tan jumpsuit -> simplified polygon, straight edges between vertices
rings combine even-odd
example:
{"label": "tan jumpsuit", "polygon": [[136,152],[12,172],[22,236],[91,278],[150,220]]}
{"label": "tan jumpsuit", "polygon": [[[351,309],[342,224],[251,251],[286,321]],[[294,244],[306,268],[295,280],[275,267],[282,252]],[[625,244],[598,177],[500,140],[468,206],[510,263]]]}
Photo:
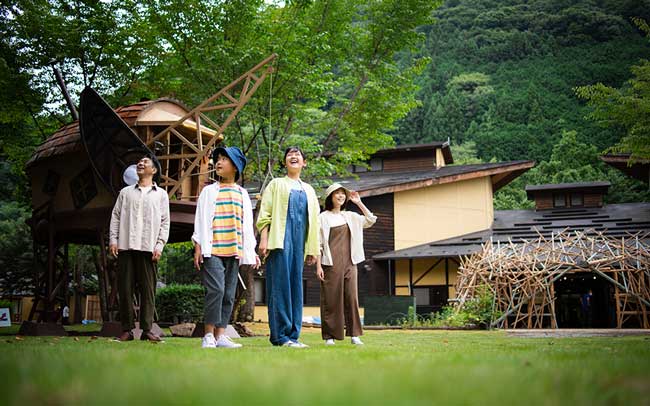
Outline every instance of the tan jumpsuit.
{"label": "tan jumpsuit", "polygon": [[321,305],[322,339],[331,339],[344,340],[344,329],[347,336],[359,336],[363,334],[359,311],[357,280],[357,266],[351,261],[351,236],[349,228],[347,224],[330,228],[329,245],[333,262],[333,266],[323,266],[325,282],[321,282],[320,298]]}

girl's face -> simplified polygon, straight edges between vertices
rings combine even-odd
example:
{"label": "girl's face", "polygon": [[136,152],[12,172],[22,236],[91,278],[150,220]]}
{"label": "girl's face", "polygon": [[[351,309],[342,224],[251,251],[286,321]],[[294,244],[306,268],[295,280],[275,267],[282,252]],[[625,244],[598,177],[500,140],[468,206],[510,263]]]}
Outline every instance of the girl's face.
{"label": "girl's face", "polygon": [[301,152],[297,150],[292,150],[286,154],[285,159],[285,165],[288,171],[292,172],[301,171],[303,167],[307,165]]}
{"label": "girl's face", "polygon": [[237,169],[236,168],[230,159],[226,156],[219,154],[215,163],[215,167],[217,175],[223,178],[231,179],[235,179]]}
{"label": "girl's face", "polygon": [[332,203],[334,208],[339,209],[343,206],[346,201],[347,197],[345,191],[342,189],[338,189],[332,193]]}

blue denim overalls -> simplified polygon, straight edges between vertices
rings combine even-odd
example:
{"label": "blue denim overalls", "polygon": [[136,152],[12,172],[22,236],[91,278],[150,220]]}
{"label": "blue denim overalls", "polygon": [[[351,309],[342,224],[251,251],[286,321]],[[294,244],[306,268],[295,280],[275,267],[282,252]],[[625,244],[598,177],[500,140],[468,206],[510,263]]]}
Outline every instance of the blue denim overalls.
{"label": "blue denim overalls", "polygon": [[304,260],[304,251],[306,235],[308,224],[308,200],[304,190],[292,189],[290,192],[285,232],[283,245],[283,249],[275,249],[270,252],[266,268],[266,284],[271,344],[282,345],[289,341],[298,341],[302,323],[303,299],[303,286],[302,279]]}

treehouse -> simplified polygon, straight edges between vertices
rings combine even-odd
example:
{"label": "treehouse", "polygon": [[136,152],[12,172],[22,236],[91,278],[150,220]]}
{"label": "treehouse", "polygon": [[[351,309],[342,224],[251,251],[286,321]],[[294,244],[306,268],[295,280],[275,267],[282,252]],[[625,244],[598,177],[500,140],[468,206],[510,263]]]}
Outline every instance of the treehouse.
{"label": "treehouse", "polygon": [[176,100],[165,98],[145,101],[112,109],[92,88],[86,88],[80,96],[80,119],[61,128],[38,147],[26,166],[32,189],[32,217],[30,221],[34,242],[35,258],[48,258],[37,273],[35,301],[28,319],[32,320],[35,312],[40,312],[39,321],[47,321],[56,303],[64,301],[69,279],[68,244],[99,245],[96,264],[98,270],[102,316],[106,322],[112,318],[108,311],[116,308],[117,293],[115,268],[106,253],[111,212],[116,198],[122,188],[136,182],[135,164],[145,155],[151,155],[158,170],[158,184],[169,193],[171,224],[169,242],[189,241],[192,234],[196,201],[203,187],[210,182],[210,153],[222,142],[225,130],[272,70],[273,54],[193,109]]}

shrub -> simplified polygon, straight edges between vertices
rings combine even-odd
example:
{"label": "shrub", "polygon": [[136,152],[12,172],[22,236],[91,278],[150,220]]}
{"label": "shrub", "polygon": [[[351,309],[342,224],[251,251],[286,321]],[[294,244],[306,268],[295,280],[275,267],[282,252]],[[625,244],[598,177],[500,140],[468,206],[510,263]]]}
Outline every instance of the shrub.
{"label": "shrub", "polygon": [[178,323],[179,322],[195,322],[202,321],[203,317],[203,310],[205,294],[205,288],[201,285],[196,284],[186,285],[172,284],[158,290],[156,294],[156,307],[158,314],[159,321]]}
{"label": "shrub", "polygon": [[11,301],[5,300],[0,300],[0,308],[10,308],[11,310],[12,305]]}
{"label": "shrub", "polygon": [[438,313],[431,313],[429,317],[417,315],[414,308],[409,306],[409,313],[408,318],[402,320],[402,324],[403,328],[422,327],[447,328],[478,328],[476,327],[488,328],[493,320],[499,317],[493,310],[494,297],[490,289],[487,285],[482,285],[477,288],[475,297],[459,305],[450,305],[444,306]]}

